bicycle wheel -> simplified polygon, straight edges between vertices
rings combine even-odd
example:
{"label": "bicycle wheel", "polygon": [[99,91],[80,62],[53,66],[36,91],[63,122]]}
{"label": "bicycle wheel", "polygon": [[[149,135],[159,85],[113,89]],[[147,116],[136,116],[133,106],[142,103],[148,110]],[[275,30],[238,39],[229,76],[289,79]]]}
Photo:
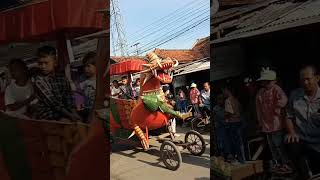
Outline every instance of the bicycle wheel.
{"label": "bicycle wheel", "polygon": [[200,133],[201,133],[205,132],[206,128],[206,125],[203,119],[199,118],[194,118],[191,122],[191,129],[196,131]]}

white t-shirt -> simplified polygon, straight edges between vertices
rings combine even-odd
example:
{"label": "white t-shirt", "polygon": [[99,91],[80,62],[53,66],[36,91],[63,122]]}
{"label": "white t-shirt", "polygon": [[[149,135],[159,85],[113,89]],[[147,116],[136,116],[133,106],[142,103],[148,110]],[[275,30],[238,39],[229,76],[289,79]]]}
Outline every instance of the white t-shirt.
{"label": "white t-shirt", "polygon": [[88,79],[80,83],[80,88],[82,89],[85,96],[85,106],[87,109],[91,109],[93,108],[96,92],[96,79]]}
{"label": "white t-shirt", "polygon": [[[24,86],[19,86],[16,84],[14,80],[12,80],[10,84],[7,87],[5,91],[5,106],[26,100],[31,96],[34,92],[31,82],[29,82]],[[25,114],[27,111],[27,106],[24,106],[19,109],[15,111],[6,110],[7,113],[20,114]]]}
{"label": "white t-shirt", "polygon": [[121,91],[119,86],[118,88],[112,87],[111,92],[111,96],[114,97],[119,97],[115,94],[118,94],[118,96]]}

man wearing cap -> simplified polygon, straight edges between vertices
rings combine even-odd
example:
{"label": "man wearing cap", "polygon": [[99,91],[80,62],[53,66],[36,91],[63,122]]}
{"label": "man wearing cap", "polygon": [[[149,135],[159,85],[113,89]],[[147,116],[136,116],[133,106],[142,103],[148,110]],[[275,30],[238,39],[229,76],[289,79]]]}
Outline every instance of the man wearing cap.
{"label": "man wearing cap", "polygon": [[267,68],[266,68],[261,71],[260,77],[257,81],[261,83],[262,87],[258,92],[256,98],[256,108],[259,127],[261,128],[261,130],[266,136],[269,147],[271,151],[273,163],[273,171],[277,172],[286,173],[291,173],[292,170],[288,164],[288,159],[285,155],[284,150],[284,133],[283,128],[284,121],[283,110],[286,105],[288,100],[286,95],[282,89],[276,84],[276,72]]}
{"label": "man wearing cap", "polygon": [[197,85],[194,83],[192,83],[190,87],[191,87],[190,93],[189,94],[190,100],[196,115],[198,116],[201,115],[199,108],[199,100],[200,92],[197,88]]}

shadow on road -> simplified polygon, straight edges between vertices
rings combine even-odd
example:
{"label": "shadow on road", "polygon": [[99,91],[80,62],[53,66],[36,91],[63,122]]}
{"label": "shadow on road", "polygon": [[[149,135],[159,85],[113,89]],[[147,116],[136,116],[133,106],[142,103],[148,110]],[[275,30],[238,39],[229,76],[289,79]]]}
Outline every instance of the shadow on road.
{"label": "shadow on road", "polygon": [[[135,159],[140,162],[156,167],[166,168],[165,167],[160,158],[160,147],[157,146],[159,145],[154,146],[150,146],[150,148],[147,152],[142,149],[137,147],[141,146],[140,142],[133,141],[127,140],[120,140],[116,142],[118,143],[112,144],[112,152],[123,156]],[[206,145],[206,149],[205,153],[201,156],[194,156],[192,155],[186,150],[181,151],[182,159],[183,163],[192,165],[206,168],[210,168],[210,145],[209,147],[210,141],[210,133],[209,132],[203,134]],[[146,153],[150,155],[158,157],[156,162],[149,162],[143,159],[139,159],[137,158],[139,153]],[[182,129],[181,127],[177,127],[177,132],[183,134],[184,134],[191,129]],[[196,180],[206,180],[201,177]],[[182,136],[181,139],[185,139]]]}
{"label": "shadow on road", "polygon": [[[145,151],[141,149],[126,149],[128,150],[132,150],[132,152],[130,153],[124,153],[122,149],[122,151],[114,152],[114,153],[131,158],[136,158],[136,156],[135,155],[139,153],[146,153],[153,156],[157,156],[158,158],[158,162],[157,163],[153,163],[142,160],[137,160],[139,161],[147,164],[152,166],[159,167],[164,167],[161,162],[160,155],[160,150],[158,149],[154,149],[157,147],[153,147],[147,151]],[[209,168],[210,168],[210,157],[208,154],[204,154],[204,157],[200,156],[194,156],[185,152],[181,152],[183,164],[184,163],[202,167]]]}

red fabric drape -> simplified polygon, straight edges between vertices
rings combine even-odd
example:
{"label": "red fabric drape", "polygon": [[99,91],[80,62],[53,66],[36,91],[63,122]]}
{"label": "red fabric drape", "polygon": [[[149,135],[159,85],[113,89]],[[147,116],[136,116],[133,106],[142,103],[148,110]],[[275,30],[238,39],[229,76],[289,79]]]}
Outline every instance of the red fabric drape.
{"label": "red fabric drape", "polygon": [[146,61],[140,60],[128,60],[130,61],[119,62],[121,63],[112,64],[110,68],[110,75],[116,75],[132,73],[138,72],[143,70],[143,64],[146,64]]}
{"label": "red fabric drape", "polygon": [[10,10],[0,12],[0,43],[16,42],[23,41],[55,40],[58,33],[63,32],[67,34],[71,38],[96,32],[102,30],[102,27],[109,23],[104,24],[101,13],[96,10],[107,9],[107,1],[93,0],[49,0],[46,1],[28,5]]}
{"label": "red fabric drape", "polygon": [[72,164],[71,165],[69,171],[67,175],[66,180],[104,180],[109,178],[107,172],[108,172],[107,168],[109,168],[107,165],[109,161],[108,157],[109,155],[107,148],[109,146],[106,139],[104,131],[100,123],[100,120],[96,120],[91,124],[91,128],[89,134],[89,135],[85,142],[81,147],[76,147],[79,149],[72,154],[71,159]]}

